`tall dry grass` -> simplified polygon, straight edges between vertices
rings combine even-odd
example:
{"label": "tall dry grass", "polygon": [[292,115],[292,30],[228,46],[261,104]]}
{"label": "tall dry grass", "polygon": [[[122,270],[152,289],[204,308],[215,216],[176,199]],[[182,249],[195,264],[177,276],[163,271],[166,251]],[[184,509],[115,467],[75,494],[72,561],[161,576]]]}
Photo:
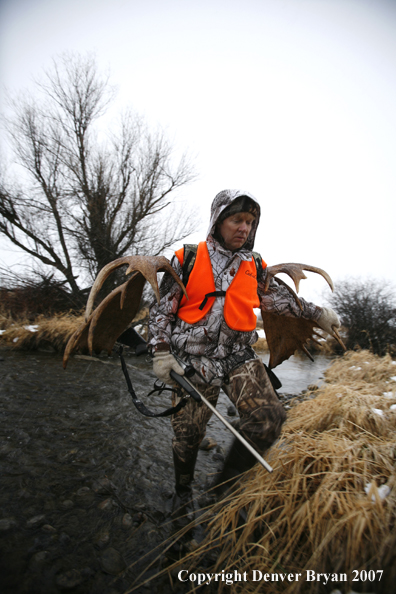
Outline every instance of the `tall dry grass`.
{"label": "tall dry grass", "polygon": [[[206,572],[237,571],[251,573],[254,568],[266,572],[303,572],[307,570],[330,573],[345,572],[350,580],[353,569],[384,570],[382,581],[365,585],[369,592],[392,592],[396,578],[396,477],[395,468],[396,446],[396,411],[390,408],[396,401],[396,367],[389,356],[380,358],[362,350],[359,354],[351,351],[333,363],[326,374],[326,381],[316,398],[305,401],[292,408],[280,439],[272,448],[267,459],[275,470],[271,475],[258,465],[247,474],[238,490],[211,510],[207,536],[202,545],[183,561],[183,566],[196,571],[204,567]],[[244,592],[322,592],[319,582],[306,582],[302,580],[288,584],[276,582],[237,582],[227,588],[227,592],[235,593]],[[248,516],[244,525],[238,527],[241,509]],[[217,560],[208,564],[210,549]],[[225,582],[217,582],[218,592],[223,590]],[[380,498],[383,489],[390,492],[385,499]]]}
{"label": "tall dry grass", "polygon": [[72,314],[65,313],[55,315],[50,318],[39,316],[32,322],[27,319],[20,318],[16,320],[10,317],[4,315],[0,316],[0,324],[2,331],[0,336],[0,340],[4,343],[15,348],[23,350],[32,350],[42,348],[49,348],[62,353],[70,337],[77,329],[82,324],[84,319],[83,315],[79,316]]}

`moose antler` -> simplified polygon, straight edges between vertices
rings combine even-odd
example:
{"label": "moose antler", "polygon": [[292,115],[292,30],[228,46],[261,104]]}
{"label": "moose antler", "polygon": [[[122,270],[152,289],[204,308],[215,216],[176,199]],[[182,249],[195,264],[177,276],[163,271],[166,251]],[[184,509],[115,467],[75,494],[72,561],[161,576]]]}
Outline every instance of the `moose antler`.
{"label": "moose antler", "polygon": [[[299,281],[307,278],[303,271],[310,271],[321,275],[327,282],[332,292],[334,289],[333,283],[331,278],[323,269],[305,264],[295,263],[284,263],[282,264],[274,265],[266,268],[266,278],[264,286],[264,291],[268,290],[271,279],[276,275],[280,273],[285,273],[293,280],[297,293],[299,292]],[[301,304],[296,294],[291,287],[278,278],[277,281],[285,286],[292,294],[301,309]]]}
{"label": "moose antler", "polygon": [[[110,354],[116,340],[129,325],[138,311],[145,282],[149,281],[159,303],[160,299],[157,277],[157,272],[169,272],[187,296],[185,287],[165,257],[131,256],[118,259],[105,266],[100,272],[91,289],[86,308],[85,321],[70,338],[66,347],[63,360],[63,366],[66,367],[70,354],[77,349],[88,349],[90,353],[106,350]],[[115,270],[124,265],[128,265],[125,275],[133,274],[126,282],[115,289],[92,311],[95,299],[108,276]]]}
{"label": "moose antler", "polygon": [[[263,321],[264,329],[270,353],[269,367],[274,368],[288,358],[298,349],[303,350],[310,359],[313,360],[305,345],[309,339],[317,343],[315,336],[322,336],[314,330],[315,327],[320,328],[316,322],[302,318],[298,318],[283,316],[268,312],[261,310]],[[266,268],[266,277],[264,285],[264,291],[268,290],[271,279],[277,274],[284,273],[291,277],[298,293],[300,280],[307,278],[303,271],[308,271],[317,273],[324,277],[333,292],[334,288],[332,278],[322,269],[308,265],[296,263],[285,263]],[[292,294],[302,311],[302,305],[297,295],[292,288],[279,278],[276,278],[276,281],[286,287],[288,291]],[[333,328],[333,336],[345,350],[345,347],[336,328]]]}

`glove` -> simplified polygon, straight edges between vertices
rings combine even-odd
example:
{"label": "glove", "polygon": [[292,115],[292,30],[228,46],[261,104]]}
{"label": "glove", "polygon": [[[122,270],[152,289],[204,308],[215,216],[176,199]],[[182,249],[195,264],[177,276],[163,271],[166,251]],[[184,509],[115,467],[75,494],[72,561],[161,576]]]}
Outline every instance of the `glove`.
{"label": "glove", "polygon": [[319,327],[325,331],[332,336],[336,334],[338,335],[338,330],[341,325],[340,321],[335,311],[329,308],[324,307],[317,323]]}
{"label": "glove", "polygon": [[176,359],[172,354],[168,352],[159,351],[155,352],[153,362],[153,370],[155,374],[160,380],[166,384],[171,384],[174,382],[170,376],[171,369],[180,375],[184,375],[184,370],[179,364]]}

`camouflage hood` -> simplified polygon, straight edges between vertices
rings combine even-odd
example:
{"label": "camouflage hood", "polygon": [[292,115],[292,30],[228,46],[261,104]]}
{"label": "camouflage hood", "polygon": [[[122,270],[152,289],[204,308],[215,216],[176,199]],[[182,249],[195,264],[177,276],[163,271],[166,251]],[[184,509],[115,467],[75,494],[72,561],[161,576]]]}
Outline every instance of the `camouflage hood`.
{"label": "camouflage hood", "polygon": [[211,208],[211,216],[209,229],[207,235],[207,239],[210,236],[217,239],[215,232],[216,225],[221,219],[221,215],[225,209],[231,206],[234,202],[243,197],[249,198],[254,204],[257,213],[247,240],[241,249],[246,250],[253,250],[256,233],[260,218],[260,205],[252,194],[239,190],[224,190],[217,194],[212,203]]}

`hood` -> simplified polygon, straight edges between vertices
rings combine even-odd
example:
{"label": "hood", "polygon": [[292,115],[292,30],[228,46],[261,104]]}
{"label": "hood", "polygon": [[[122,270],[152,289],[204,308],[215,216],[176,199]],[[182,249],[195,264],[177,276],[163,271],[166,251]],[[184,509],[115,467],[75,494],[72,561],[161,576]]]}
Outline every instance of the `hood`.
{"label": "hood", "polygon": [[253,223],[250,233],[246,242],[241,249],[246,250],[253,250],[256,233],[260,218],[260,206],[255,197],[251,193],[240,190],[223,190],[215,196],[211,206],[211,214],[210,223],[207,235],[207,238],[214,235],[216,224],[222,212],[235,200],[243,196],[250,198],[256,205],[258,214]]}

